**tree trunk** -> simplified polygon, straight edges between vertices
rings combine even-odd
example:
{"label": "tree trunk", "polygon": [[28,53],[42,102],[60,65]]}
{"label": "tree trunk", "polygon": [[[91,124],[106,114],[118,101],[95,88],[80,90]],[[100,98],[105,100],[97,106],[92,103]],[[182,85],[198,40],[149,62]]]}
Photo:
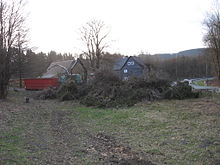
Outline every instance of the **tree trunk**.
{"label": "tree trunk", "polygon": [[99,69],[100,65],[100,63],[101,53],[99,49],[97,49],[96,52],[96,69]]}
{"label": "tree trunk", "polygon": [[7,75],[9,74],[9,71],[7,71],[7,67],[4,67],[2,71],[1,69],[0,78],[0,99],[5,99],[7,97],[8,91],[8,87],[9,79]]}
{"label": "tree trunk", "polygon": [[5,82],[1,80],[0,83],[0,99],[5,99],[6,98],[8,93],[7,86]]}
{"label": "tree trunk", "polygon": [[9,74],[9,66],[6,66],[9,64],[7,56],[6,51],[5,51],[1,49],[0,52],[0,61],[1,59],[0,66],[0,99],[4,99],[7,97],[8,91],[6,90],[8,90]]}

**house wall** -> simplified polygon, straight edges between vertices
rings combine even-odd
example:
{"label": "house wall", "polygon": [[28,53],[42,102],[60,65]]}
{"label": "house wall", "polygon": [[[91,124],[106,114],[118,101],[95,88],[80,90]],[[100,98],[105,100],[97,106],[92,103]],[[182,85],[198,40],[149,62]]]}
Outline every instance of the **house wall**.
{"label": "house wall", "polygon": [[77,74],[81,75],[82,80],[84,80],[85,77],[83,68],[82,67],[80,63],[77,63],[73,69],[71,70],[71,74]]}
{"label": "house wall", "polygon": [[126,80],[130,77],[140,77],[144,74],[143,73],[144,68],[139,64],[131,57],[127,62],[122,68],[120,71],[120,75],[122,80]]}

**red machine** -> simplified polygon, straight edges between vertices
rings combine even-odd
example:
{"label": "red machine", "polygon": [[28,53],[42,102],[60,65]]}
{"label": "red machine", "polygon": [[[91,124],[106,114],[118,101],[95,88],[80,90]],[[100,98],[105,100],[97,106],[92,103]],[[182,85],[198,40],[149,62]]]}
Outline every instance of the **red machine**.
{"label": "red machine", "polygon": [[59,85],[58,78],[37,78],[35,79],[24,79],[25,89],[30,90],[40,90],[50,87],[58,87]]}

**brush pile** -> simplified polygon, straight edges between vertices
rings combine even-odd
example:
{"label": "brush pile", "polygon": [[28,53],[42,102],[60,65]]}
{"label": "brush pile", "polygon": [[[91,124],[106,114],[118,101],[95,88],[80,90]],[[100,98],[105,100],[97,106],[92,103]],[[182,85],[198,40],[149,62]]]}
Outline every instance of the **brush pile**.
{"label": "brush pile", "polygon": [[150,80],[141,79],[133,78],[128,81],[121,81],[118,76],[113,73],[109,71],[101,71],[97,72],[94,79],[88,83],[79,85],[72,80],[67,81],[56,90],[52,89],[48,89],[47,91],[43,91],[40,97],[44,99],[53,98],[57,98],[62,101],[67,100],[77,100],[81,103],[87,106],[94,106],[102,108],[116,107],[127,106],[132,106],[137,103],[143,101],[152,101],[160,99],[179,99],[194,98],[199,96],[193,92],[192,93],[192,88],[188,85],[183,83],[179,83],[175,86],[171,87],[169,81],[160,79]]}

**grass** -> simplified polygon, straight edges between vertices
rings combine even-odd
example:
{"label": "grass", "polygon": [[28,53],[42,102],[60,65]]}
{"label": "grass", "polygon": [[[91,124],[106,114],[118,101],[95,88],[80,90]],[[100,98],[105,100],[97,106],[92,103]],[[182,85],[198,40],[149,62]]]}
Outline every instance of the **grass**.
{"label": "grass", "polygon": [[199,80],[201,81],[194,81],[193,84],[200,86],[207,86],[204,80]]}
{"label": "grass", "polygon": [[[12,123],[13,127],[8,131],[1,131],[0,140],[0,154],[3,159],[0,159],[0,164],[10,165],[13,164],[19,165],[28,164],[32,164],[32,163],[28,161],[28,153],[25,149],[24,146],[24,141],[22,137],[23,129],[22,127],[14,123]],[[19,123],[21,122],[17,122],[15,123]]]}
{"label": "grass", "polygon": [[[148,159],[156,164],[185,165],[194,165],[211,164],[220,157],[220,113],[219,106],[220,104],[219,95],[197,99],[183,100],[167,100],[148,103],[140,103],[131,108],[108,109],[102,109],[82,106],[76,103],[68,102],[57,102],[52,100],[44,101],[31,100],[29,104],[23,104],[23,94],[18,95],[11,95],[7,101],[0,104],[0,117],[4,116],[0,122],[0,164],[49,164],[53,164],[60,160],[59,157],[70,156],[70,163],[79,164],[99,164],[99,157],[94,159],[94,155],[89,155],[87,150],[91,135],[96,135],[100,132],[113,137],[121,144],[131,147],[133,151],[146,155]],[[65,155],[61,154],[68,153]]]}
{"label": "grass", "polygon": [[213,92],[209,91],[203,91],[200,93],[200,97],[203,98],[209,98],[216,99],[220,99],[220,93]]}
{"label": "grass", "polygon": [[[150,157],[151,161],[158,163],[177,164],[191,165],[192,164],[208,164],[213,159],[220,157],[220,145],[214,145],[214,143],[219,143],[220,110],[216,110],[217,113],[211,113],[207,115],[209,108],[207,112],[203,112],[206,105],[202,102],[198,102],[198,105],[202,103],[204,107],[194,107],[189,105],[192,103],[196,105],[197,101],[193,100],[186,100],[184,101],[163,101],[141,106],[139,105],[131,108],[121,109],[100,109],[83,107],[77,108],[77,113],[79,113],[80,119],[92,133],[104,132],[116,137],[125,143],[127,143],[133,148],[138,151],[144,151]],[[211,139],[212,142],[206,142]]]}

